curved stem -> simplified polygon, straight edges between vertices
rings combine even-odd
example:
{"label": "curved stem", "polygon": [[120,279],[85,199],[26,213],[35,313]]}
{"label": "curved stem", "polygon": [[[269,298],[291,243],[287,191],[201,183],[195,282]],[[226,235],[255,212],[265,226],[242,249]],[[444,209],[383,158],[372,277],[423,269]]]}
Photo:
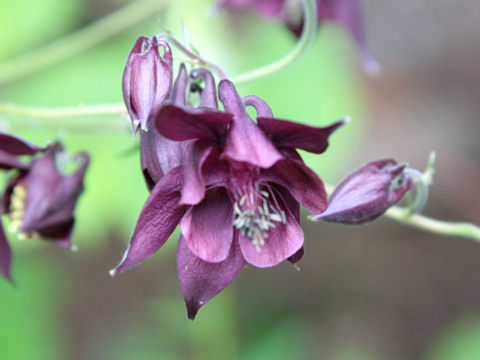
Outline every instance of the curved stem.
{"label": "curved stem", "polygon": [[95,46],[135,25],[140,23],[151,17],[158,16],[158,11],[165,7],[165,1],[159,0],[144,0],[134,2],[99,20],[87,26],[48,45],[7,61],[0,64],[0,86],[12,81],[32,74]]}
{"label": "curved stem", "polygon": [[230,78],[231,81],[236,84],[247,82],[271,75],[279,71],[292,64],[302,56],[311,43],[316,33],[317,27],[317,21],[316,0],[302,0],[304,12],[304,23],[301,37],[294,48],[282,58],[277,61],[261,67]]}
{"label": "curved stem", "polygon": [[385,216],[389,217],[401,223],[411,226],[433,233],[451,236],[459,236],[473,239],[480,242],[480,227],[472,223],[460,222],[451,222],[438,220],[427,217],[420,214],[411,214],[409,210],[394,206],[389,209],[385,214]]}
{"label": "curved stem", "polygon": [[166,39],[186,55],[195,61],[199,64],[207,67],[214,71],[222,80],[228,78],[225,72],[219,65],[212,62],[206,60],[199,55],[195,53],[185,46],[182,42],[177,39],[169,32],[165,34],[161,34],[157,36],[161,38],[166,37]]}

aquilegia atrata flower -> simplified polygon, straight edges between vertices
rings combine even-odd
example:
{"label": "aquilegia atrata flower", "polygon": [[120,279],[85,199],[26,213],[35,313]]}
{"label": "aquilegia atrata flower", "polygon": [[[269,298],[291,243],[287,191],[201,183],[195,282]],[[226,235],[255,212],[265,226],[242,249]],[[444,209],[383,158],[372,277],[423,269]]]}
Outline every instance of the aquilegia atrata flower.
{"label": "aquilegia atrata flower", "polygon": [[[347,30],[355,41],[360,53],[365,70],[369,73],[374,74],[379,71],[379,65],[372,56],[367,46],[363,12],[363,0],[317,0],[317,19],[319,25],[327,21],[332,21],[340,24]],[[288,0],[222,0],[217,4],[221,8],[229,8],[236,9],[255,8],[259,14],[268,17],[282,18],[286,25],[296,36],[300,36],[303,26],[303,15],[301,9],[301,1],[297,0],[295,4],[291,5]]]}
{"label": "aquilegia atrata flower", "polygon": [[[83,180],[89,161],[89,156],[85,153],[77,153],[73,159],[79,161],[78,168],[73,174],[64,174],[61,162],[66,158],[62,145],[58,142],[45,148],[38,147],[12,135],[0,134],[0,169],[15,170],[16,174],[9,180],[3,194],[1,204],[1,214],[9,216],[11,220],[9,231],[18,234],[19,238],[39,236],[44,239],[53,241],[64,248],[71,248],[71,235],[74,224],[74,217],[73,213],[79,196],[83,189]],[[10,276],[11,252],[2,228],[0,230],[0,269],[6,277]],[[32,156],[42,154],[37,158],[30,159],[28,163],[21,162],[20,155],[27,155]]]}
{"label": "aquilegia atrata flower", "polygon": [[[213,77],[205,69],[192,72],[192,78],[204,77],[207,85],[203,91],[199,108],[191,108],[177,102],[165,104],[154,118],[155,129],[164,137],[187,146],[182,165],[173,168],[156,183],[140,215],[129,246],[121,262],[111,274],[114,275],[133,267],[159,250],[179,223],[181,231],[177,255],[178,274],[189,317],[193,319],[202,306],[234,280],[248,263],[260,268],[273,266],[287,259],[297,262],[303,253],[304,234],[300,226],[299,203],[315,214],[326,210],[327,199],[323,184],[319,177],[304,164],[295,149],[299,148],[315,153],[321,153],[327,149],[329,135],[342,125],[343,120],[325,128],[314,128],[274,118],[268,105],[254,95],[241,99],[230,81],[222,80],[219,85],[219,97],[225,108],[225,112],[218,111]],[[246,106],[254,106],[257,112],[257,124],[251,119],[245,110]]]}
{"label": "aquilegia atrata flower", "polygon": [[361,224],[369,222],[375,219],[382,214],[389,208],[398,202],[412,186],[412,180],[404,171],[407,165],[405,164],[397,164],[395,160],[391,159],[385,159],[372,162],[364,166],[351,174],[342,181],[334,191],[330,197],[328,207],[326,211],[318,215],[312,217],[313,220],[323,220],[346,224]]}

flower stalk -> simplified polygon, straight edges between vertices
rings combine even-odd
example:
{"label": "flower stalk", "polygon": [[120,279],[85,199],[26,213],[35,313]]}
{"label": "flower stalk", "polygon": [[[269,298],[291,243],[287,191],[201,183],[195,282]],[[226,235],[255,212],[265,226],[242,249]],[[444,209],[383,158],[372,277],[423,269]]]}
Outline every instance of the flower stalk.
{"label": "flower stalk", "polygon": [[304,15],[304,24],[301,36],[293,49],[282,58],[274,62],[264,66],[232,77],[230,80],[236,84],[246,83],[255,80],[269,76],[282,70],[292,64],[302,56],[308,48],[315,36],[317,31],[316,0],[302,0]]}

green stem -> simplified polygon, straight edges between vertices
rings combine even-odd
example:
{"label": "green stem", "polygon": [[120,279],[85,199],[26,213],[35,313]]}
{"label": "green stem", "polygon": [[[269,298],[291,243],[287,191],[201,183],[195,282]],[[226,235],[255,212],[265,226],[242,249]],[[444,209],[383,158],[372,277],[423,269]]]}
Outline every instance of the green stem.
{"label": "green stem", "polygon": [[195,62],[201,65],[209,68],[215,72],[222,80],[228,78],[225,72],[219,65],[212,62],[206,60],[199,55],[192,51],[188,48],[180,41],[173,36],[169,31],[165,34],[160,34],[160,38],[165,37],[171,43],[181,51]]}
{"label": "green stem", "polygon": [[129,28],[142,22],[151,17],[157,16],[159,11],[165,6],[165,1],[159,0],[144,0],[134,2],[99,20],[85,27],[70,35],[64,37],[46,46],[2,63],[0,65],[0,86],[7,83],[32,74],[91,48],[118,34],[123,32]]}
{"label": "green stem", "polygon": [[83,105],[75,107],[61,108],[46,108],[21,106],[11,103],[0,103],[0,114],[6,116],[12,116],[36,118],[46,118],[50,119],[78,117],[101,116],[119,116],[127,114],[125,105],[121,104],[91,105],[87,106]]}
{"label": "green stem", "polygon": [[480,227],[475,225],[475,224],[463,222],[452,222],[437,220],[418,214],[411,214],[409,210],[394,206],[389,209],[384,215],[399,222],[414,227],[433,233],[450,236],[459,236],[473,239],[480,242]]}
{"label": "green stem", "polygon": [[316,0],[302,0],[304,11],[304,23],[301,36],[295,47],[281,59],[269,64],[230,78],[231,81],[236,84],[243,83],[269,76],[282,70],[296,61],[303,55],[311,43],[317,31],[317,23]]}

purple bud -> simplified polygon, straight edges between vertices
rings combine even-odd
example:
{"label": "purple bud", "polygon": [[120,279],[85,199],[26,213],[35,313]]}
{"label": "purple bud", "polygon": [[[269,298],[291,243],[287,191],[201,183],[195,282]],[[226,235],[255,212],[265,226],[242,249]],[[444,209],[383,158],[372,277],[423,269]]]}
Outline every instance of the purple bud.
{"label": "purple bud", "polygon": [[385,159],[369,163],[360,169],[352,173],[338,186],[330,197],[327,210],[323,213],[312,217],[313,220],[323,220],[347,224],[362,224],[373,220],[379,216],[389,208],[399,201],[412,186],[412,180],[404,171],[407,165],[405,164],[397,164],[395,160],[389,159]]}
{"label": "purple bud", "polygon": [[[158,40],[156,37],[149,39],[145,37],[139,37],[136,42],[129,55],[124,72],[122,81],[123,95],[127,110],[131,119],[134,132],[137,132],[139,125],[143,129],[147,129],[147,124],[149,116],[157,112],[164,101],[169,96],[172,85],[172,56],[170,47],[166,42]],[[160,55],[158,49],[160,45],[164,50],[163,56]]]}

